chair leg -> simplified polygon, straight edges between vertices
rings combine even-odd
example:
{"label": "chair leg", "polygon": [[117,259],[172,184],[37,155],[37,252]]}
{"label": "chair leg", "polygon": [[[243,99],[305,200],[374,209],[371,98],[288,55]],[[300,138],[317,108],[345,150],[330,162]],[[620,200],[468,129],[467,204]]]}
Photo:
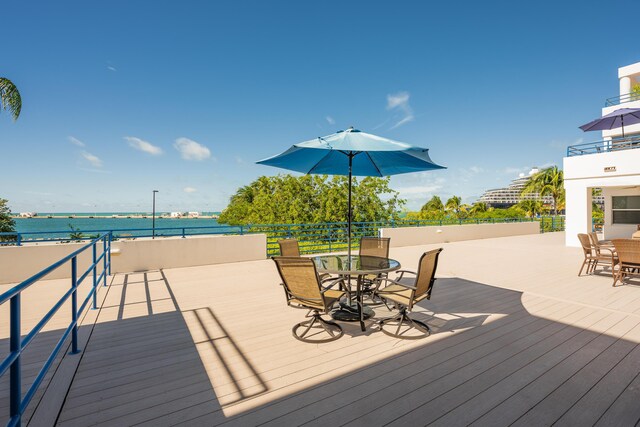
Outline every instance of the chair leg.
{"label": "chair leg", "polygon": [[[585,258],[583,262],[579,271],[578,276],[581,276],[583,270],[586,264],[589,262],[590,265],[590,260],[589,260]],[[588,273],[589,267],[588,269],[587,267],[587,275]]]}
{"label": "chair leg", "polygon": [[[430,335],[431,331],[426,323],[413,319],[407,315],[406,307],[402,307],[397,315],[383,319],[378,322],[381,331],[387,335],[397,338],[406,339],[417,339],[424,338]],[[411,328],[418,330],[422,334],[409,336],[401,333],[400,330],[403,324],[407,325]],[[398,322],[398,327],[394,333],[385,330],[384,325],[394,320]]]}
{"label": "chair leg", "polygon": [[[295,338],[301,341],[309,343],[323,343],[333,341],[339,339],[344,333],[341,327],[336,323],[329,321],[323,319],[318,310],[314,310],[310,320],[298,323],[292,329],[292,333]],[[312,338],[312,336],[322,333],[323,330],[330,337],[326,338]],[[307,335],[312,329],[319,330],[314,334],[308,337]],[[298,329],[303,328],[305,329],[302,333],[298,333]]]}

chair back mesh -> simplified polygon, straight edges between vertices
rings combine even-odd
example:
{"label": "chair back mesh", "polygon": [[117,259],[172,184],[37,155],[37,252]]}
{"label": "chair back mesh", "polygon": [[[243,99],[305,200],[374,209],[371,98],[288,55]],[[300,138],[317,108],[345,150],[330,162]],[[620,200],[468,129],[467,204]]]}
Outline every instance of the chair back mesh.
{"label": "chair back mesh", "polygon": [[614,246],[618,256],[620,263],[624,266],[640,266],[640,240],[626,239],[613,239],[612,242]]}
{"label": "chair back mesh", "polygon": [[591,242],[594,246],[598,247],[600,245],[599,241],[600,242],[596,232],[589,232],[588,234],[591,240]]}
{"label": "chair back mesh", "polygon": [[300,257],[299,246],[297,239],[285,239],[283,240],[279,240],[278,243],[280,250],[281,256],[286,257]]}
{"label": "chair back mesh", "polygon": [[578,238],[580,242],[585,255],[586,256],[588,256],[592,254],[592,244],[590,239],[588,235],[583,233],[578,233]]}
{"label": "chair back mesh", "polygon": [[360,246],[359,255],[364,256],[371,256],[383,258],[388,258],[389,254],[390,238],[368,237],[362,237],[360,241]]}
{"label": "chair back mesh", "polygon": [[289,295],[297,300],[304,305],[316,308],[325,308],[324,300],[322,296],[320,284],[314,261],[308,258],[294,257],[273,257],[284,285]]}
{"label": "chair back mesh", "polygon": [[428,300],[430,299],[435,279],[435,275],[437,267],[438,259],[440,253],[443,249],[439,248],[434,250],[426,252],[422,255],[420,259],[415,283],[416,289],[414,296],[414,298],[424,294]]}

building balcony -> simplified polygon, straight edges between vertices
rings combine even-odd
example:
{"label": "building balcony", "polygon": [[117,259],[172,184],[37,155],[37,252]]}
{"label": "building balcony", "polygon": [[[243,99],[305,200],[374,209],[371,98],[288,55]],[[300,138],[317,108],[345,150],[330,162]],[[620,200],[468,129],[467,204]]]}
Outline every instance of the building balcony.
{"label": "building balcony", "polygon": [[612,97],[605,99],[605,108],[608,107],[615,106],[632,102],[636,101],[640,101],[640,95],[639,91],[634,93],[630,93]]}
{"label": "building balcony", "polygon": [[567,153],[566,157],[570,157],[591,154],[606,153],[640,148],[640,135],[630,135],[632,136],[621,137],[597,141],[573,145],[567,147]]}

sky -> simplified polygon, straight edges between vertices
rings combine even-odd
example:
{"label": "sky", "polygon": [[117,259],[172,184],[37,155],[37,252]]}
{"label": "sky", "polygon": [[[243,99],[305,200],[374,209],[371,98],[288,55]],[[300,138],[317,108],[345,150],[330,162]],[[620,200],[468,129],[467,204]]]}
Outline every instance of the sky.
{"label": "sky", "polygon": [[221,211],[236,190],[261,176],[287,172],[254,162],[281,152],[293,144],[353,126],[360,130],[430,149],[431,158],[448,170],[393,176],[390,185],[407,200],[407,208],[416,210],[435,194],[445,199],[457,194],[470,204],[488,188],[502,187],[533,166],[561,165],[568,145],[601,139],[599,132],[583,133],[578,126],[600,116],[605,99],[618,94],[617,68],[640,61],[635,26],[624,24],[625,15],[636,8],[636,2],[552,1],[523,2],[493,1],[426,2],[422,1],[146,1],[73,1],[8,2],[3,7],[4,42],[0,62],[0,75],[11,79],[20,90],[24,108],[15,123],[5,111],[0,112],[0,146],[3,158],[0,179],[0,198],[8,199],[13,212],[119,212],[151,210],[152,190],[157,190],[157,211]]}

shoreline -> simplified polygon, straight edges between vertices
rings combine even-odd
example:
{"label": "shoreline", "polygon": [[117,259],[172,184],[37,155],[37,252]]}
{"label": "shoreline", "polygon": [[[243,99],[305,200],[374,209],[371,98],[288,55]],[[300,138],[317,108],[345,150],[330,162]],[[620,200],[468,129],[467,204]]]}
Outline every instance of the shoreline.
{"label": "shoreline", "polygon": [[[31,216],[27,217],[16,215],[11,216],[12,219],[65,219],[63,218],[76,219],[84,218],[93,219],[148,219],[152,218],[152,214],[144,215],[140,214],[132,215],[75,215],[61,215]],[[219,215],[182,216],[178,217],[172,217],[165,215],[161,216],[156,214],[155,219],[168,219],[172,220],[187,219],[218,219]]]}

